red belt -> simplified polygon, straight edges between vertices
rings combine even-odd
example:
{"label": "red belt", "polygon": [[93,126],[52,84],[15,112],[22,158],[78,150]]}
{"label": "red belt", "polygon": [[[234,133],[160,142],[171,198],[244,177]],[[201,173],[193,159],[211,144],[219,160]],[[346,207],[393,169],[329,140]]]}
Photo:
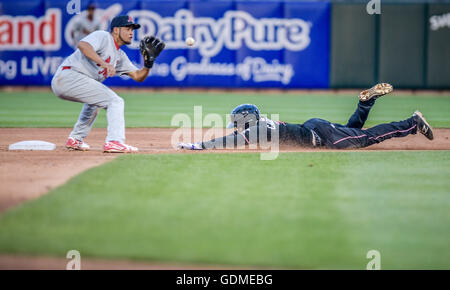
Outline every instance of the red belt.
{"label": "red belt", "polygon": [[62,70],[71,69],[71,66],[64,66],[63,65]]}

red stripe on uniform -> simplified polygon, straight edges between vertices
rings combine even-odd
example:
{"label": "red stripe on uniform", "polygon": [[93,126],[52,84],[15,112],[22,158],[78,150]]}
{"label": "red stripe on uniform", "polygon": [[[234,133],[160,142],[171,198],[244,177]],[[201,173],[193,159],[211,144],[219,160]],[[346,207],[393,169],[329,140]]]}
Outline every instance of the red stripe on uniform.
{"label": "red stripe on uniform", "polygon": [[417,125],[413,125],[411,128],[404,130],[396,130],[382,135],[375,137],[371,137],[368,139],[376,139],[387,136],[388,135],[400,132],[406,132],[411,130],[415,128],[416,126]]}
{"label": "red stripe on uniform", "polygon": [[352,139],[365,137],[368,135],[362,134],[364,135],[356,136],[351,136],[340,139],[332,144],[334,145],[341,142],[342,141],[349,139]]}
{"label": "red stripe on uniform", "polygon": [[120,48],[120,47],[114,38],[113,38],[116,49],[119,50]]}
{"label": "red stripe on uniform", "polygon": [[[407,132],[415,128],[416,126],[417,125],[413,125],[413,126],[405,130],[397,130],[386,133],[385,134],[374,137],[369,137],[369,139],[375,139],[375,140],[379,138],[385,137],[385,136],[397,133],[400,133]],[[365,137],[368,135],[362,134],[364,135],[356,136],[351,136],[340,139],[337,141],[332,144],[334,145],[348,139],[352,139]]]}

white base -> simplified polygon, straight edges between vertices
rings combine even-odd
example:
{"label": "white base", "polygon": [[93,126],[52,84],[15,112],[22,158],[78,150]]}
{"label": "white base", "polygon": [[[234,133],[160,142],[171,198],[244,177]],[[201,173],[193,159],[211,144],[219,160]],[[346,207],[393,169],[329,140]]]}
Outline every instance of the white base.
{"label": "white base", "polygon": [[45,151],[55,150],[56,146],[55,144],[49,142],[36,140],[33,140],[29,141],[23,141],[19,142],[9,145],[9,150],[47,150]]}

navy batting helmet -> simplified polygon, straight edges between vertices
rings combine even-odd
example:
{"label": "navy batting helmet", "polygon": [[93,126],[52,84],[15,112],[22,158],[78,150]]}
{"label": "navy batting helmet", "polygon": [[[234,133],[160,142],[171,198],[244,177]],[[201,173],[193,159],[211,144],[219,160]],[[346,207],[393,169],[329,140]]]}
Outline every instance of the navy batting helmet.
{"label": "navy batting helmet", "polygon": [[256,125],[260,118],[260,112],[256,105],[250,104],[243,104],[238,106],[233,109],[230,115],[231,122],[228,124],[227,128],[234,128],[239,131],[244,130],[252,126]]}

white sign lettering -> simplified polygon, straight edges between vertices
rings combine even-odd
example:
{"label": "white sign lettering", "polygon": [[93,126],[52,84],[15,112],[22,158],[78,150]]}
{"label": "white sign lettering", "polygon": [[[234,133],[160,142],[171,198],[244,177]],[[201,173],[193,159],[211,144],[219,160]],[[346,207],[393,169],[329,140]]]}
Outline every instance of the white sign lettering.
{"label": "white sign lettering", "polygon": [[[206,17],[194,17],[191,11],[180,8],[173,17],[162,17],[153,11],[143,10],[132,10],[128,14],[143,26],[138,32],[138,39],[142,39],[145,34],[155,35],[165,41],[167,49],[186,49],[185,38],[192,36],[196,41],[196,46],[200,55],[206,57],[212,57],[218,54],[224,47],[230,50],[237,50],[245,44],[248,48],[258,51],[263,50],[277,50],[286,49],[294,51],[299,51],[307,48],[310,42],[310,23],[301,19],[267,18],[256,19],[246,12],[242,11],[227,11],[222,18],[217,19]],[[138,48],[138,40],[131,45]]]}
{"label": "white sign lettering", "polygon": [[446,27],[450,28],[450,13],[445,13],[447,14],[439,15],[434,15],[429,18],[431,30],[435,31],[441,28],[445,28]]}

